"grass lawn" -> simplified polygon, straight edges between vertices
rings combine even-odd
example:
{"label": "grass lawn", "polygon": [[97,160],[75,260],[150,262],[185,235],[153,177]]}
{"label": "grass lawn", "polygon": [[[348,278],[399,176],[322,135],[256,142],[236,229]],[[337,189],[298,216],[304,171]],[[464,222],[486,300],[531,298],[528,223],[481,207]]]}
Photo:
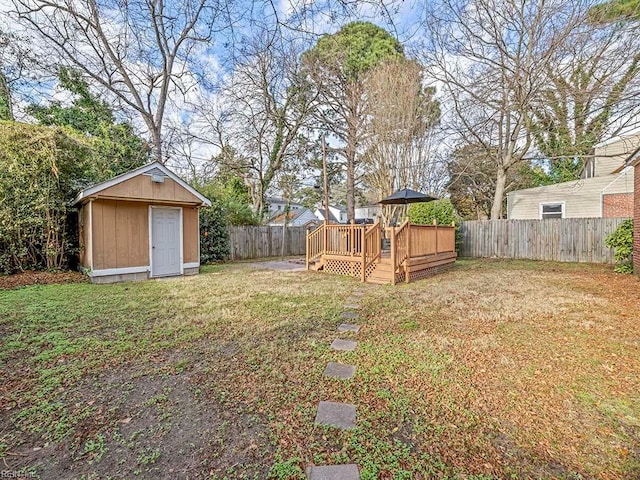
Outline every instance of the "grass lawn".
{"label": "grass lawn", "polygon": [[[364,286],[352,279],[311,272],[272,272],[240,264],[206,267],[200,277],[110,285],[75,284],[34,286],[0,291],[0,470],[21,470],[41,478],[126,478],[301,479],[306,465],[353,462],[360,466],[362,479],[496,479],[561,478],[640,479],[640,282],[634,277],[617,275],[603,267],[556,263],[459,260],[454,270],[424,281],[393,287]],[[360,342],[355,352],[337,354],[329,349],[347,296],[361,287],[367,291],[362,300]],[[356,403],[358,429],[346,432],[312,425],[319,400]],[[326,363],[333,360],[358,365],[353,381],[327,380],[321,376]]]}

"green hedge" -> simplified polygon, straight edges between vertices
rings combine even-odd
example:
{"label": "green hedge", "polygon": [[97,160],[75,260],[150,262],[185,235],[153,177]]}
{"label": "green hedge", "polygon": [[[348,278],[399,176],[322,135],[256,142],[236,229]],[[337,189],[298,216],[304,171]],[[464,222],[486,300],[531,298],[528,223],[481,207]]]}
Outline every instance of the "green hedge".
{"label": "green hedge", "polygon": [[633,273],[633,267],[632,257],[633,253],[633,220],[629,219],[621,223],[616,230],[607,236],[605,240],[606,247],[615,249],[614,254],[615,264],[616,262],[615,271],[619,273]]}
{"label": "green hedge", "polygon": [[212,198],[212,207],[200,208],[200,263],[204,265],[210,263],[223,260],[229,255],[229,240],[227,228],[227,223],[223,207]]}
{"label": "green hedge", "polygon": [[87,185],[92,177],[91,170],[91,148],[85,139],[67,129],[45,127],[8,122],[0,122],[0,273],[11,273],[28,269],[64,269],[76,246],[73,241],[76,232],[68,232],[67,214],[70,209],[69,204],[76,192]]}

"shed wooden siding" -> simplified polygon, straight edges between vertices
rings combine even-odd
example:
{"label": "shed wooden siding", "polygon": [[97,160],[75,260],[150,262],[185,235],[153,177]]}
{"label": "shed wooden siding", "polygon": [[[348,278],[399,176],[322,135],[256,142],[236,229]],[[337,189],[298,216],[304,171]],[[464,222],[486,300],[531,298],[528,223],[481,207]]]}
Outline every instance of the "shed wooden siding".
{"label": "shed wooden siding", "polygon": [[93,270],[146,266],[150,265],[149,258],[149,216],[147,203],[125,201],[103,200],[92,201],[92,208]]}
{"label": "shed wooden siding", "polygon": [[189,204],[198,205],[203,202],[175,181],[166,177],[163,183],[153,183],[149,175],[141,174],[130,179],[100,191],[97,196],[100,198],[129,199],[139,201],[158,202],[172,204]]}
{"label": "shed wooden siding", "polygon": [[[82,259],[82,265],[95,270],[146,266],[150,265],[149,258],[149,203],[111,200],[96,200],[89,204],[83,205],[82,214],[87,226],[84,230],[88,232],[88,226],[89,206],[93,205],[93,266],[90,265],[90,252]],[[199,263],[199,246],[198,209],[194,207],[183,207],[183,263]],[[89,244],[87,232],[84,241]]]}
{"label": "shed wooden siding", "polygon": [[183,207],[183,263],[199,263],[199,230],[198,209],[194,207]]}
{"label": "shed wooden siding", "polygon": [[90,217],[91,201],[82,207],[78,213],[79,227],[79,244],[80,266],[87,268],[92,268],[91,262],[92,254],[92,244],[90,240],[91,225],[90,224]]}
{"label": "shed wooden siding", "polygon": [[633,192],[633,172],[628,170],[619,174],[609,175],[545,186],[510,192],[507,198],[509,219],[540,219],[540,203],[565,202],[565,218],[602,217],[602,204],[601,193],[614,194]]}

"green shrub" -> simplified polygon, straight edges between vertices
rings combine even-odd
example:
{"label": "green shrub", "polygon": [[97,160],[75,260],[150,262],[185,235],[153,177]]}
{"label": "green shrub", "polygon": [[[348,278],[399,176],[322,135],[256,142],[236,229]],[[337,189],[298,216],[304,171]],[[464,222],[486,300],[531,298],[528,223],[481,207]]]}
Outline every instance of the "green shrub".
{"label": "green shrub", "polygon": [[424,225],[429,225],[433,224],[435,220],[438,225],[445,225],[449,226],[455,223],[456,239],[456,250],[459,250],[462,241],[460,229],[461,225],[461,218],[456,211],[455,208],[449,199],[443,199],[425,203],[415,203],[410,205],[408,213],[409,219],[413,224]]}
{"label": "green shrub", "polygon": [[11,273],[27,269],[60,269],[66,267],[69,256],[75,247],[73,240],[77,232],[69,232],[67,218],[69,203],[77,191],[89,184],[88,178],[90,169],[91,147],[85,139],[68,129],[44,127],[8,122],[0,122],[0,273]]}
{"label": "green shrub", "polygon": [[10,121],[0,121],[0,273],[8,274],[29,269],[61,269],[68,268],[78,250],[77,214],[70,204],[78,192],[92,184],[109,178],[137,165],[141,160],[122,163],[104,153],[104,144],[97,139],[66,127],[54,127],[26,124]]}
{"label": "green shrub", "polygon": [[633,251],[633,220],[629,219],[621,223],[616,230],[607,236],[605,240],[606,247],[615,248],[614,259],[616,264],[615,271],[619,273],[633,273],[633,267],[632,259]]}
{"label": "green shrub", "polygon": [[212,198],[212,207],[200,208],[200,263],[204,265],[225,259],[229,254],[229,240],[225,213],[223,207]]}

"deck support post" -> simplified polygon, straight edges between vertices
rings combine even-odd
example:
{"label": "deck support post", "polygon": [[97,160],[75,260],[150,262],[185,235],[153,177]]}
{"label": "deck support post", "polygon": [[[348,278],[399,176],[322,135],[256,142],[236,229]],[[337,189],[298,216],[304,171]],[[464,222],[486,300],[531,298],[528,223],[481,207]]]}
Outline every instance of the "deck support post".
{"label": "deck support post", "polygon": [[438,248],[438,231],[437,220],[435,219],[434,218],[433,223],[435,231],[435,253],[437,254],[439,253]]}
{"label": "deck support post", "polygon": [[323,254],[327,254],[328,252],[328,237],[329,231],[327,227],[327,223],[325,221],[325,223],[322,227],[324,231],[323,232]]}
{"label": "deck support post", "polygon": [[395,272],[396,260],[396,228],[391,226],[390,231],[390,238],[391,260],[391,284],[395,286],[396,280]]}
{"label": "deck support post", "polygon": [[366,272],[367,254],[367,250],[365,242],[366,234],[366,225],[360,230],[361,234],[361,253],[362,257],[361,266],[361,281],[364,282],[366,281]]}
{"label": "deck support post", "polygon": [[406,252],[405,269],[404,267],[405,273],[405,283],[409,283],[409,267],[411,256],[411,231],[410,226],[411,228],[411,223],[409,220],[406,227]]}

